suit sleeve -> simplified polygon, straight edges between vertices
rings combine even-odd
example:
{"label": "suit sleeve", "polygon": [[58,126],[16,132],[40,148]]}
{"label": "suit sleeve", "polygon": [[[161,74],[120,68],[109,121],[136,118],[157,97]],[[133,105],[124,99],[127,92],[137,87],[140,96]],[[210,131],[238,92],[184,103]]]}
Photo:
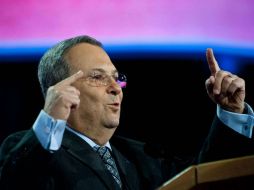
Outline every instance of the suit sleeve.
{"label": "suit sleeve", "polygon": [[232,129],[225,125],[219,120],[217,116],[215,116],[211,128],[203,146],[198,157],[198,163],[213,161],[224,159],[239,157],[254,154],[254,140],[246,137],[241,134],[238,133]]}
{"label": "suit sleeve", "polygon": [[2,143],[0,151],[0,173],[1,171],[0,178],[0,190],[11,189],[15,189],[19,187],[25,187],[27,182],[27,178],[30,178],[29,183],[37,183],[33,180],[34,174],[38,171],[44,171],[47,169],[45,166],[51,155],[52,154],[42,148],[32,129],[27,131],[19,132],[10,136]]}

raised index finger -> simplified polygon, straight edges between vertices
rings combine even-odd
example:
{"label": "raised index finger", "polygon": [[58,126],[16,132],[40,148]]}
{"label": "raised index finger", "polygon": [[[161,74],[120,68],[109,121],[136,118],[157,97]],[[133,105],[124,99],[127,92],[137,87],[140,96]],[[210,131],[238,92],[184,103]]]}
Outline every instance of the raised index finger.
{"label": "raised index finger", "polygon": [[60,82],[61,84],[66,85],[70,85],[79,79],[83,76],[83,72],[82,71],[78,71],[78,72],[65,79]]}
{"label": "raised index finger", "polygon": [[206,56],[209,68],[212,76],[215,76],[215,73],[219,71],[220,69],[220,67],[219,67],[217,62],[214,56],[213,51],[211,48],[207,48],[206,52]]}

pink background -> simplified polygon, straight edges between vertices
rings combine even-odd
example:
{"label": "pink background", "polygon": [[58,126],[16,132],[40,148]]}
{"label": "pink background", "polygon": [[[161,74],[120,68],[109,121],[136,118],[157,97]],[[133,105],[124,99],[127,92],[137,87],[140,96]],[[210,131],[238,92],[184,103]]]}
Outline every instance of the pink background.
{"label": "pink background", "polygon": [[45,0],[41,1],[37,0],[1,0],[0,9],[0,45],[47,45],[66,38],[76,35],[87,34],[92,36],[105,43],[115,43],[119,44],[130,43],[167,43],[177,44],[192,43],[205,44],[209,43],[226,44],[236,44],[239,46],[250,47],[254,46],[254,0],[214,0],[210,1],[202,0],[142,0]]}

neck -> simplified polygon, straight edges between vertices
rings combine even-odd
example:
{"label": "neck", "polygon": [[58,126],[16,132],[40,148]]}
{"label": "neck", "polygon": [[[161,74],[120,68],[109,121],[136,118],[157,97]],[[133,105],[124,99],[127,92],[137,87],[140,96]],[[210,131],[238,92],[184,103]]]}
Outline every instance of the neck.
{"label": "neck", "polygon": [[93,141],[97,144],[101,146],[105,145],[111,138],[113,135],[116,129],[117,128],[108,128],[104,126],[97,127],[93,126],[87,126],[77,127],[80,125],[69,124],[68,126],[73,130],[83,135],[84,135]]}

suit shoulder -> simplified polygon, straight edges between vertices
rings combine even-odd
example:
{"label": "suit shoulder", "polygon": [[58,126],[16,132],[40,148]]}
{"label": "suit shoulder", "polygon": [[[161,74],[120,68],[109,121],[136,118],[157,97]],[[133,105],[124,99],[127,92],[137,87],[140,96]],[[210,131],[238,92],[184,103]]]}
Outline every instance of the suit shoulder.
{"label": "suit shoulder", "polygon": [[7,153],[12,151],[23,147],[24,149],[24,146],[28,146],[32,147],[38,144],[36,138],[36,137],[32,129],[28,129],[30,130],[25,130],[13,133],[14,134],[11,134],[7,137],[5,139],[1,145],[0,150],[0,155],[4,155]]}
{"label": "suit shoulder", "polygon": [[141,141],[136,140],[131,138],[120,136],[114,136],[111,140],[112,144],[117,147],[123,148],[127,149],[126,148],[138,149],[139,151],[144,149],[145,143]]}
{"label": "suit shoulder", "polygon": [[15,145],[24,137],[28,130],[22,130],[24,131],[19,131],[11,134],[4,139],[1,145],[1,150],[4,146],[4,148],[11,147],[14,145]]}
{"label": "suit shoulder", "polygon": [[23,130],[25,131],[21,131],[13,133],[6,137],[2,143],[0,149],[0,165],[2,165],[2,163],[5,159],[6,157],[11,151],[21,140],[25,135],[27,132],[27,130]]}

